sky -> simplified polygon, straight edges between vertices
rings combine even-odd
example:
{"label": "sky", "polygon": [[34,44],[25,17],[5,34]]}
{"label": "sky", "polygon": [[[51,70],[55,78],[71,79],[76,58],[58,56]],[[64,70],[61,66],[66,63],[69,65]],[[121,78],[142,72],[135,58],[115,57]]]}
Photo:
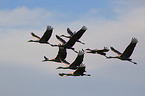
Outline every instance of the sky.
{"label": "sky", "polygon": [[[135,96],[145,96],[145,64],[142,62],[145,62],[145,49],[144,39],[145,33],[145,0],[0,0],[0,60],[0,96],[75,96]],[[61,43],[56,39],[55,35],[59,35],[63,34],[67,35],[66,30],[68,27],[74,31],[78,31],[82,26],[86,26],[87,30],[80,40],[86,44],[84,45],[77,43],[75,45],[76,50],[79,50],[87,48],[94,49],[101,49],[105,46],[109,48],[112,46],[121,52],[125,51],[124,50],[131,41],[132,37],[136,37],[139,41],[131,57],[138,64],[136,65],[129,62],[115,59],[109,59],[109,60],[104,57],[97,54],[89,54],[85,53],[84,61],[83,62],[86,66],[86,73],[92,75],[89,77],[85,76],[75,77],[61,77],[57,74],[62,73],[68,73],[73,71],[71,70],[56,70],[57,67],[66,65],[53,62],[42,62],[43,56],[47,56],[49,59],[53,58],[57,55],[58,47],[54,48],[48,45],[35,43],[28,43],[27,40],[34,39],[30,33],[33,32],[41,37],[49,24],[54,28],[52,36],[49,41],[50,42],[56,44]],[[67,50],[67,56],[66,60],[70,62],[74,61],[77,55],[77,54],[70,50]],[[117,55],[110,51],[107,54],[107,56],[113,56]]]}

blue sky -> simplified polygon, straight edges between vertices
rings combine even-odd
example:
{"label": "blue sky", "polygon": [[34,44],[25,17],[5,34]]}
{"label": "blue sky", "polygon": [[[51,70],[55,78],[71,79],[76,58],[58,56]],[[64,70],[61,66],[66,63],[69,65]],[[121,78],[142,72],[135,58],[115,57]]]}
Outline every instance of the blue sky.
{"label": "blue sky", "polygon": [[[145,47],[144,43],[145,39],[145,14],[144,10],[145,0],[77,0],[11,0],[0,0],[0,54],[0,95],[3,96],[75,96],[73,95],[80,96],[107,96],[105,95],[114,96],[145,96],[144,88],[145,89],[145,69],[144,58],[145,58],[144,51]],[[57,73],[66,72],[72,72],[72,70],[56,70],[57,67],[66,65],[49,62],[42,62],[44,55],[51,59],[55,57],[57,53],[58,49],[50,46],[39,44],[26,42],[31,39],[35,39],[30,34],[31,31],[40,36],[41,36],[45,30],[47,25],[51,25],[54,29],[50,42],[57,44],[59,43],[55,37],[56,33],[57,35],[66,34],[66,29],[68,26],[71,30],[76,31],[80,29],[84,24],[88,29],[84,35],[82,36],[81,40],[87,44],[83,45],[76,43],[75,46],[76,50],[79,50],[87,48],[96,49],[94,48],[100,49],[104,47],[104,46],[108,47],[112,46],[122,52],[127,46],[130,42],[132,37],[138,38],[139,42],[136,47],[132,56],[130,57],[139,65],[134,65],[129,62],[117,60],[118,59],[110,60],[106,60],[103,56],[97,55],[85,54],[85,58],[83,62],[87,67],[87,74],[91,74],[91,77],[60,77]],[[78,55],[70,50],[68,50],[67,61],[72,62],[75,58]],[[116,55],[110,51],[106,54],[109,56],[114,56]]]}

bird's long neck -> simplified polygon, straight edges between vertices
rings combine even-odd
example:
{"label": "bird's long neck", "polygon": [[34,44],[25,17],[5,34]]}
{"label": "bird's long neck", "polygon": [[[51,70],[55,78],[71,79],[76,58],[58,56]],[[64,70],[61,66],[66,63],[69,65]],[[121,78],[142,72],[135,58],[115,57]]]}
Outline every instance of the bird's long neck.
{"label": "bird's long neck", "polygon": [[27,42],[40,42],[37,40],[30,40]]}
{"label": "bird's long neck", "polygon": [[115,58],[120,58],[117,56],[114,57],[110,56],[105,58],[108,58],[106,59]]}
{"label": "bird's long neck", "polygon": [[56,69],[69,69],[69,67],[59,67]]}

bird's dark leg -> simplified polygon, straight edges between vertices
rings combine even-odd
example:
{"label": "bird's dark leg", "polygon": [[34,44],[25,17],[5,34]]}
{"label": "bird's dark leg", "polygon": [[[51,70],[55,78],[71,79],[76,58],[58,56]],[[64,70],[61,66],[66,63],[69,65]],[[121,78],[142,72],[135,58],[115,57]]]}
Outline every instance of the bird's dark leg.
{"label": "bird's dark leg", "polygon": [[82,41],[76,41],[82,44],[86,44],[82,42],[80,42]]}
{"label": "bird's dark leg", "polygon": [[84,76],[92,76],[89,74],[84,74]]}
{"label": "bird's dark leg", "polygon": [[137,63],[132,61],[129,62],[133,63],[137,65]]}

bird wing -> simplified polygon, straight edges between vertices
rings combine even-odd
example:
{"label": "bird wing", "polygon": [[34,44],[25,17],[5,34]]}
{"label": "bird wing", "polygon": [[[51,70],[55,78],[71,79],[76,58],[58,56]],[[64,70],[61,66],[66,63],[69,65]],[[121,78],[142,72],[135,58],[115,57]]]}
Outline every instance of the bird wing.
{"label": "bird wing", "polygon": [[118,55],[119,55],[123,54],[121,53],[112,47],[110,47],[112,51]]}
{"label": "bird wing", "polygon": [[43,35],[42,36],[40,40],[41,41],[48,41],[50,38],[52,34],[53,30],[54,29],[50,26],[47,26],[47,28]]}
{"label": "bird wing", "polygon": [[37,39],[40,40],[40,37],[35,34],[32,32],[31,31],[31,35]]}
{"label": "bird wing", "polygon": [[65,47],[61,47],[60,45],[59,50],[57,56],[56,55],[55,59],[59,60],[63,60],[62,61],[66,58],[67,55],[67,52]]}
{"label": "bird wing", "polygon": [[67,65],[70,65],[70,63],[65,60],[62,60],[60,59],[61,62]]}
{"label": "bird wing", "polygon": [[80,30],[71,37],[66,44],[66,46],[72,47],[76,42],[77,41],[78,41],[87,29],[84,25]]}
{"label": "bird wing", "polygon": [[76,69],[77,70],[73,72],[73,75],[83,75],[83,74],[85,71],[85,66],[81,67],[79,67]]}
{"label": "bird wing", "polygon": [[79,52],[76,58],[72,64],[71,63],[70,68],[72,66],[76,66],[74,67],[79,66],[81,66],[79,65],[83,62],[84,56],[84,52],[80,51]]}
{"label": "bird wing", "polygon": [[61,44],[66,44],[66,41],[57,35],[56,34],[56,38],[61,42],[63,43]]}
{"label": "bird wing", "polygon": [[68,28],[67,29],[67,33],[71,36],[73,36],[74,35],[72,31]]}
{"label": "bird wing", "polygon": [[130,57],[133,52],[133,51],[135,47],[138,42],[139,41],[135,38],[132,38],[131,42],[130,43],[125,50],[121,56]]}

